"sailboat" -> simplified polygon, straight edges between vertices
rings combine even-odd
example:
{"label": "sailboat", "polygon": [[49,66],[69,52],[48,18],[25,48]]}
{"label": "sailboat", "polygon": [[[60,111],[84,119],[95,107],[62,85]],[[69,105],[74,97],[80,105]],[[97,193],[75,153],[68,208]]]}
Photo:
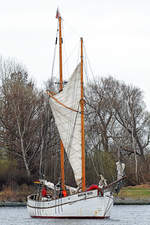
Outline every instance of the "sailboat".
{"label": "sailboat", "polygon": [[[79,218],[100,219],[109,218],[113,203],[113,194],[105,187],[108,185],[102,185],[102,183],[98,185],[93,185],[88,188],[86,187],[85,174],[85,155],[84,132],[84,103],[83,80],[83,38],[81,38],[81,60],[75,69],[66,85],[63,88],[62,71],[62,51],[61,22],[62,18],[57,10],[57,16],[59,24],[59,34],[60,68],[60,89],[59,93],[55,94],[48,91],[47,92],[50,97],[50,104],[60,136],[61,140],[61,180],[60,185],[54,185],[53,183],[43,179],[39,181],[41,185],[53,190],[53,196],[42,196],[41,193],[31,195],[27,197],[27,208],[31,217],[36,218]],[[66,186],[64,179],[64,151],[66,151],[71,167],[72,167],[77,187]],[[66,195],[59,194],[67,191]]]}

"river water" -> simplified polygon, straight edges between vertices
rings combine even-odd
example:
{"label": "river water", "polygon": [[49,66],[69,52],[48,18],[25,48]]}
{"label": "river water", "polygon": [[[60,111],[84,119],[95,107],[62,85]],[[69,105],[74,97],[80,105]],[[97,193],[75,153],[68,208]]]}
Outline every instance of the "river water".
{"label": "river water", "polygon": [[60,219],[33,219],[29,217],[26,207],[0,207],[0,225],[150,225],[150,205],[127,205],[125,206],[114,206],[111,213],[111,217],[110,219],[100,220],[97,219],[93,220],[86,219],[82,220],[77,219],[79,220],[71,219],[72,220],[64,219],[66,220]]}

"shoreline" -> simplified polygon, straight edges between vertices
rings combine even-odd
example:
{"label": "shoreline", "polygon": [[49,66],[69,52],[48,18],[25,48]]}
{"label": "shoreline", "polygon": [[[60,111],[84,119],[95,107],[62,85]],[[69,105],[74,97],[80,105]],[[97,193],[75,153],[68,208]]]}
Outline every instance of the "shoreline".
{"label": "shoreline", "polygon": [[140,199],[128,198],[124,198],[114,197],[114,205],[150,205],[150,199],[148,198],[149,199],[144,199],[140,198],[142,199],[138,198]]}
{"label": "shoreline", "polygon": [[[114,205],[150,205],[150,199],[137,199],[127,198],[123,199],[119,198],[114,198]],[[24,207],[26,206],[26,202],[21,202],[9,201],[11,202],[7,201],[2,201],[4,202],[0,202],[0,207]]]}

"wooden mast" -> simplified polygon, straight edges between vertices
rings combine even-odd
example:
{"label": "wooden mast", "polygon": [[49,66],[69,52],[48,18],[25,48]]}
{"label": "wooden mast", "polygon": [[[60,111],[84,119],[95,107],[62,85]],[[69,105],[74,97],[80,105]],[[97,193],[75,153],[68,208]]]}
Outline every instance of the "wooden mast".
{"label": "wooden mast", "polygon": [[84,100],[83,85],[83,38],[81,38],[81,99],[80,103],[81,109],[81,141],[82,157],[82,191],[85,191],[86,188],[85,183],[85,144],[84,129]]}
{"label": "wooden mast", "polygon": [[[62,91],[63,89],[63,79],[62,64],[62,38],[61,25],[61,21],[62,19],[58,10],[57,11],[58,15],[55,17],[58,18],[59,24],[59,69],[60,79],[59,83],[60,81],[59,90]],[[62,141],[60,141],[60,145],[61,157],[61,186],[63,190],[65,189],[64,178],[64,147]]]}

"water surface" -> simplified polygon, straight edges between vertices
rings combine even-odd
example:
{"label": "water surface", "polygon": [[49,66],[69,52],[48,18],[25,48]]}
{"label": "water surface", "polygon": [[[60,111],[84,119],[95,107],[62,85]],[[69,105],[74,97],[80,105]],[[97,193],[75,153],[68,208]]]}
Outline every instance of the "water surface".
{"label": "water surface", "polygon": [[112,210],[111,217],[110,219],[101,220],[95,219],[90,220],[88,219],[81,220],[70,219],[72,220],[64,219],[66,220],[60,219],[34,219],[29,217],[26,207],[0,207],[0,225],[149,225],[150,223],[150,206],[148,205],[131,205],[127,206],[114,206]]}

